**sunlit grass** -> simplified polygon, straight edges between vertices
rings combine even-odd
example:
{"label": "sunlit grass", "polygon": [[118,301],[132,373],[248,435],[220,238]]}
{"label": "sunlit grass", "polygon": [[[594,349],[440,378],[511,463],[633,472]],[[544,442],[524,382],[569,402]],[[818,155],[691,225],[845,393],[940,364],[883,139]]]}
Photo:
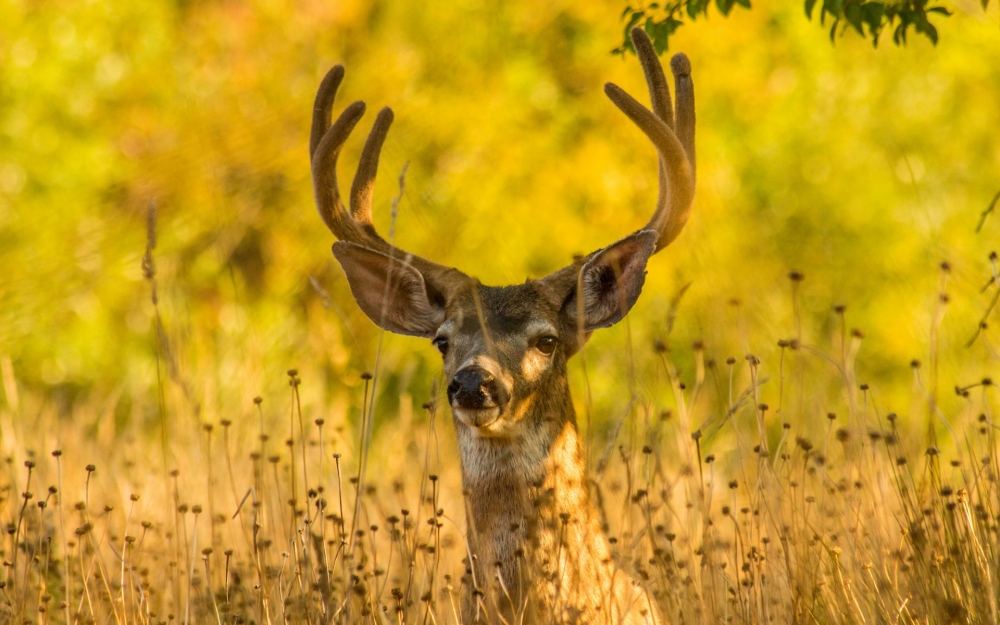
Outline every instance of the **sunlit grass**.
{"label": "sunlit grass", "polygon": [[[635,380],[620,387],[646,386],[648,393],[622,397],[616,411],[587,433],[592,491],[620,563],[650,588],[668,622],[990,623],[998,616],[1000,468],[995,420],[996,389],[989,375],[952,384],[963,408],[942,414],[929,365],[913,361],[913,407],[898,415],[856,373],[866,339],[843,325],[844,307],[831,310],[841,327],[817,344],[796,314],[803,276],[793,271],[790,338],[774,338],[776,359],[716,354],[702,344],[670,348],[668,335],[649,345],[631,345],[634,360],[661,372],[658,380]],[[67,422],[41,397],[25,397],[2,413],[5,470],[0,474],[3,572],[0,609],[5,621],[102,623],[459,622],[461,597],[469,588],[460,472],[449,418],[431,386],[412,391],[431,399],[414,415],[407,395],[395,412],[366,372],[350,411],[386,424],[369,444],[363,442],[366,419],[331,421],[323,408],[302,410],[299,390],[313,383],[288,370],[289,395],[273,407],[254,397],[228,414],[200,414],[189,424],[166,411],[145,437],[89,435],[80,424]],[[179,385],[169,374],[171,347],[160,345],[161,386]],[[144,264],[150,285],[157,279],[151,255]],[[677,370],[681,361],[694,364],[691,372]],[[16,418],[31,409],[35,420]]]}

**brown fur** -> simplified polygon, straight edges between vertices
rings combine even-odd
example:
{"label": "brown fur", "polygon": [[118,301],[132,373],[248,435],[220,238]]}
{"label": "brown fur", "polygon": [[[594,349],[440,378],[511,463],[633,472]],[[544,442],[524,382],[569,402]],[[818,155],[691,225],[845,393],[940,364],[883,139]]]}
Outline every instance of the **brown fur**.
{"label": "brown fur", "polygon": [[654,143],[660,156],[660,197],[648,226],[544,278],[516,286],[487,287],[455,269],[441,266],[393,247],[378,235],[371,222],[371,199],[379,152],[393,117],[390,110],[382,109],[368,138],[352,188],[350,212],[344,208],[336,180],[336,161],[345,140],[365,110],[363,103],[353,103],[331,124],[332,101],[345,72],[338,65],[326,76],[317,94],[310,148],[317,205],[325,223],[340,240],[332,247],[360,307],[379,327],[399,333],[432,338],[442,352],[459,447],[467,509],[467,537],[472,557],[467,570],[463,618],[464,623],[565,623],[646,625],[662,622],[651,596],[615,562],[589,491],[586,464],[566,375],[566,364],[594,330],[621,321],[641,293],[648,258],[675,238],[687,222],[694,191],[694,104],[689,62],[680,54],[672,60],[678,107],[672,107],[663,72],[650,41],[639,28],[631,33],[649,85],[653,112],[613,85],[606,86],[606,94]]}
{"label": "brown fur", "polygon": [[463,622],[499,623],[501,615],[507,622],[576,623],[658,623],[657,613],[644,590],[616,565],[589,493],[585,459],[566,376],[566,361],[578,347],[573,337],[561,342],[550,358],[543,359],[531,352],[531,328],[545,332],[557,326],[560,336],[576,334],[563,309],[539,304],[558,297],[543,280],[513,287],[497,288],[478,286],[457,297],[452,318],[465,319],[479,299],[482,319],[475,311],[472,324],[459,324],[445,361],[445,374],[450,376],[464,363],[474,361],[490,370],[503,371],[510,394],[509,404],[495,424],[484,428],[471,426],[456,413],[454,420],[460,449],[464,488],[468,502],[467,535],[474,560],[466,582],[480,592],[467,594],[463,612]]}

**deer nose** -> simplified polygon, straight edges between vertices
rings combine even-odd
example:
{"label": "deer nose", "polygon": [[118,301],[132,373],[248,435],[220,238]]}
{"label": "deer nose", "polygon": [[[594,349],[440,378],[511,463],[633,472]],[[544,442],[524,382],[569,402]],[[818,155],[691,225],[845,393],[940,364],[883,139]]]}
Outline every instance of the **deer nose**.
{"label": "deer nose", "polygon": [[456,373],[447,389],[447,395],[452,406],[470,409],[490,408],[497,405],[497,388],[494,376],[484,369],[477,366],[469,366]]}

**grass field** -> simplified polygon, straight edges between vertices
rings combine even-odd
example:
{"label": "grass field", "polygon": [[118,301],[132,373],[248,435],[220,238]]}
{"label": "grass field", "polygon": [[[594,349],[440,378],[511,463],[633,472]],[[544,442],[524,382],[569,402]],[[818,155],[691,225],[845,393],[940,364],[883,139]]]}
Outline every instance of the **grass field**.
{"label": "grass field", "polygon": [[[398,173],[408,164],[396,232],[404,247],[499,284],[540,276],[644,222],[655,198],[655,156],[643,138],[601,95],[604,80],[644,94],[637,61],[608,54],[620,42],[619,2],[479,3],[426,2],[42,3],[0,0],[0,100],[0,623],[455,623],[466,586],[465,499],[438,355],[425,341],[382,334],[357,310],[312,204],[306,144],[313,92],[330,64],[346,64],[345,97],[396,110],[376,193],[376,223],[387,232]],[[621,564],[648,585],[670,623],[996,623],[1000,618],[1000,463],[996,418],[1000,364],[997,192],[1000,187],[1000,59],[998,7],[958,2],[935,48],[921,38],[900,49],[847,35],[833,45],[796,3],[701,19],[679,30],[670,45],[691,57],[698,106],[698,189],[691,221],[681,238],[651,261],[644,293],[626,321],[597,333],[569,368],[596,501]],[[344,150],[340,175],[349,176],[362,146],[359,135]]]}
{"label": "grass field", "polygon": [[[1000,500],[995,387],[987,376],[954,387],[963,407],[943,413],[929,384],[934,368],[913,362],[912,408],[902,415],[889,411],[856,373],[863,335],[843,329],[820,341],[802,328],[777,341],[778,357],[765,363],[751,353],[738,358],[707,352],[703,346],[627,345],[636,361],[651,361],[659,372],[628,383],[646,391],[623,397],[608,429],[587,428],[593,491],[620,559],[650,585],[670,622],[989,623],[996,618]],[[159,420],[160,440],[134,432],[107,433],[98,412],[86,437],[33,396],[3,412],[4,454],[2,522],[6,525],[2,614],[9,622],[456,622],[465,576],[464,507],[450,416],[433,389],[420,389],[432,399],[417,411],[406,393],[393,408],[366,372],[346,410],[303,407],[302,396],[313,384],[291,369],[287,394],[273,406],[255,397],[221,415],[198,410],[199,397],[191,396],[197,421],[165,411]],[[165,343],[157,363],[164,387],[182,384]],[[393,422],[366,444],[367,418]],[[818,396],[826,397],[829,414],[803,409]],[[676,351],[695,362],[692,372],[678,371]],[[15,397],[9,366],[5,369],[8,397]],[[35,414],[29,423],[14,414]]]}

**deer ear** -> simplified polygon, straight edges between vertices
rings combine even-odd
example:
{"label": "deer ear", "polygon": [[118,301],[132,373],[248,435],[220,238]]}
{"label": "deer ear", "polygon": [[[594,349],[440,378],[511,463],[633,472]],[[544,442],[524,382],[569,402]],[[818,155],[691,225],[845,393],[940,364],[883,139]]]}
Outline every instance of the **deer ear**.
{"label": "deer ear", "polygon": [[333,245],[333,254],[346,273],[353,296],[364,313],[380,328],[399,334],[433,338],[445,315],[441,297],[431,298],[423,276],[418,270],[401,258],[392,258],[385,254],[349,242],[338,242]]}
{"label": "deer ear", "polygon": [[[581,267],[576,287],[563,306],[563,312],[572,320],[574,325],[586,332],[613,325],[625,317],[636,301],[643,286],[647,261],[654,252],[658,233],[650,230],[641,230],[599,251]],[[581,311],[583,318],[579,319]]]}

